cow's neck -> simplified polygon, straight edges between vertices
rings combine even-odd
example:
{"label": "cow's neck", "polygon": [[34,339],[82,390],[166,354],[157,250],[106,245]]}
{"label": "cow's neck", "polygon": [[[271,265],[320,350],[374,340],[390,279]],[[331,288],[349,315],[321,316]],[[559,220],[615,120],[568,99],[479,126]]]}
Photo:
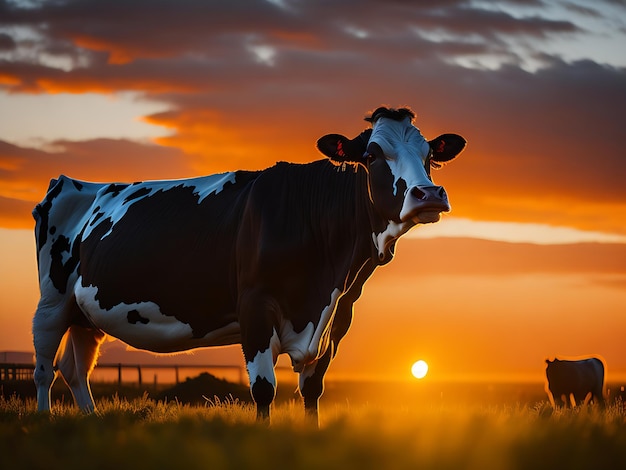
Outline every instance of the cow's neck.
{"label": "cow's neck", "polygon": [[330,260],[329,264],[333,283],[340,283],[343,289],[352,284],[360,273],[371,272],[376,266],[387,263],[393,257],[390,249],[384,258],[379,257],[379,251],[374,242],[374,234],[383,231],[387,224],[374,210],[369,194],[367,169],[362,166],[335,166],[326,159],[306,164],[279,164],[269,170],[275,175],[273,190],[283,195],[280,206],[274,210],[282,214],[279,219],[292,221],[292,227],[300,227],[302,237],[310,247],[315,245],[316,255]]}
{"label": "cow's neck", "polygon": [[354,193],[354,211],[353,218],[349,223],[355,230],[351,269],[348,281],[352,282],[360,274],[367,272],[366,279],[376,267],[388,263],[393,257],[393,252],[395,241],[387,246],[382,257],[379,253],[379,248],[375,240],[377,234],[383,232],[389,223],[377,213],[370,197],[370,193],[366,168],[360,164],[356,169],[348,167],[347,171],[353,172],[355,178]]}

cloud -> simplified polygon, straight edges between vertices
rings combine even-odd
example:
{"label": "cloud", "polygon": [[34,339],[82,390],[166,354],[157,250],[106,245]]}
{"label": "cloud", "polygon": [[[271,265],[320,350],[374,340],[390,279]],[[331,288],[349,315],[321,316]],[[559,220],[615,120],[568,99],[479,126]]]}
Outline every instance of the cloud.
{"label": "cloud", "polygon": [[503,241],[514,243],[553,244],[606,243],[626,243],[626,236],[593,231],[585,231],[574,229],[570,227],[557,227],[544,224],[508,222],[487,222],[446,216],[439,223],[411,231],[406,237],[416,238],[461,237],[479,238],[484,240]]}
{"label": "cloud", "polygon": [[16,146],[0,140],[0,226],[14,228],[26,228],[31,226],[30,212],[36,203],[44,198],[50,179],[66,174],[77,179],[91,181],[134,181],[146,179],[161,179],[169,177],[179,177],[192,176],[192,171],[187,167],[180,151],[155,145],[141,144],[124,140],[106,139],[96,139],[82,142],[62,141],[53,142],[54,150],[42,150]]}
{"label": "cloud", "polygon": [[490,40],[499,40],[500,35],[521,36],[539,38],[544,38],[551,34],[558,33],[574,33],[581,32],[580,28],[570,21],[545,19],[537,16],[530,16],[516,17],[501,10],[491,10],[479,8],[465,7],[451,10],[442,15],[438,10],[430,11],[421,18],[425,21],[419,23],[427,28],[438,29],[444,29],[457,35],[469,34],[481,36]]}
{"label": "cloud", "polygon": [[550,66],[535,73],[528,73],[513,67],[504,68],[497,72],[469,71],[465,75],[471,85],[459,94],[457,103],[470,145],[467,154],[441,173],[441,180],[455,187],[452,204],[456,215],[468,214],[475,218],[481,213],[496,220],[534,221],[562,225],[566,218],[570,221],[566,224],[585,229],[616,231],[624,234],[626,229],[616,216],[616,211],[623,211],[626,198],[626,189],[620,180],[626,169],[626,161],[621,157],[620,126],[626,117],[625,110],[616,103],[626,99],[626,70],[607,67],[586,60],[570,64],[554,59]]}
{"label": "cloud", "polygon": [[[620,289],[626,276],[626,267],[623,261],[626,257],[626,244],[609,244],[587,243],[560,245],[539,245],[527,243],[510,243],[464,238],[417,239],[413,238],[403,238],[398,243],[395,259],[389,268],[385,267],[385,275],[408,282],[413,278],[422,278],[426,276],[481,276],[494,277],[542,274],[554,274],[569,276],[585,276],[585,279],[600,282],[609,287]],[[414,265],[419,259],[419,266]]]}
{"label": "cloud", "polygon": [[[34,227],[34,221],[31,216],[31,213],[35,205],[35,203],[20,199],[8,198],[0,196],[0,227],[15,229],[30,229]],[[42,198],[44,193],[46,187],[42,187]]]}
{"label": "cloud", "polygon": [[[313,144],[322,134],[336,132],[352,136],[366,127],[362,115],[381,104],[412,106],[418,113],[418,125],[428,138],[447,131],[462,133],[470,143],[462,158],[435,174],[436,181],[448,187],[455,216],[483,220],[523,221],[626,234],[620,215],[626,206],[626,187],[620,182],[626,166],[619,138],[626,115],[619,103],[626,102],[626,69],[585,59],[573,63],[532,48],[533,41],[558,38],[581,39],[588,33],[569,18],[554,19],[538,14],[544,3],[532,0],[503,3],[529,15],[481,9],[466,1],[390,2],[272,2],[256,1],[234,2],[139,0],[133,2],[92,0],[43,3],[28,10],[0,0],[0,87],[11,93],[113,93],[134,90],[168,109],[145,117],[146,122],[172,130],[172,134],[157,140],[167,155],[158,175],[203,174],[240,168],[261,169],[281,160],[304,162],[319,158]],[[13,147],[12,153],[20,153],[20,166],[9,174],[17,182],[0,195],[29,201],[30,172],[84,174],[90,179],[145,178],[145,152],[156,152],[156,147],[117,141],[126,157],[116,168],[92,166],[106,156],[99,150],[114,141],[95,141],[56,143],[63,151],[40,154],[33,149]],[[88,147],[90,164],[73,156]],[[4,146],[3,165],[16,165]],[[539,66],[531,71],[526,65],[531,59]],[[38,188],[48,175],[35,181]]]}
{"label": "cloud", "polygon": [[[515,17],[505,12],[473,8],[463,1],[437,2],[380,2],[372,0],[364,2],[289,2],[287,8],[281,8],[270,2],[250,0],[235,2],[184,0],[174,2],[167,0],[137,0],[131,3],[122,1],[83,0],[62,2],[44,3],[37,8],[23,9],[0,4],[0,27],[22,28],[22,40],[16,40],[17,50],[13,57],[33,63],[40,56],[27,54],[30,50],[73,57],[87,56],[90,64],[121,65],[143,59],[170,59],[199,58],[236,60],[247,55],[246,50],[263,45],[283,49],[304,51],[359,50],[365,53],[382,42],[398,47],[410,49],[415,53],[447,45],[447,41],[432,42],[426,48],[410,37],[421,31],[439,32],[455,38],[454,42],[463,44],[467,35],[477,36],[492,42],[501,35],[541,37],[554,33],[573,33],[582,31],[569,21],[553,20],[536,17]],[[356,37],[354,31],[363,32]]]}
{"label": "cloud", "polygon": [[12,50],[16,47],[16,43],[14,39],[9,35],[4,33],[0,33],[0,50]]}

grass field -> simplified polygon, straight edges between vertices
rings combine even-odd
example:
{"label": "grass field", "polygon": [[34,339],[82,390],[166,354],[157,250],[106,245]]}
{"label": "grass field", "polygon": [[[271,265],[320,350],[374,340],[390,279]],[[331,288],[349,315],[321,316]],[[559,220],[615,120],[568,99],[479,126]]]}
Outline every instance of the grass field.
{"label": "grass field", "polygon": [[334,384],[322,401],[319,430],[307,425],[299,402],[284,391],[274,409],[271,426],[257,423],[253,406],[247,403],[216,400],[206,402],[204,406],[189,406],[176,401],[155,401],[146,394],[138,398],[98,398],[98,413],[85,416],[66,403],[57,402],[52,414],[38,414],[33,398],[0,398],[0,467],[4,469],[181,469],[344,469],[626,469],[626,416],[620,404],[612,404],[603,410],[593,406],[553,411],[538,385],[496,385],[401,387],[396,385],[349,388],[347,384]]}

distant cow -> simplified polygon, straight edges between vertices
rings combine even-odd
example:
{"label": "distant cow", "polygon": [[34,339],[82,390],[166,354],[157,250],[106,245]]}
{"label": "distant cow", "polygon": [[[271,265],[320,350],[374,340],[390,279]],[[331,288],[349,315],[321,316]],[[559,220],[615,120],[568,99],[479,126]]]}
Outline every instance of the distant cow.
{"label": "distant cow", "polygon": [[561,405],[568,406],[572,405],[571,397],[576,405],[585,402],[589,393],[594,402],[604,405],[604,364],[599,358],[590,358],[580,360],[563,360],[555,359],[554,361],[546,360],[547,393],[552,397],[555,405]]}
{"label": "distant cow", "polygon": [[82,182],[64,176],[52,181],[45,199],[34,210],[41,298],[32,323],[37,366],[34,373],[39,410],[48,410],[56,366],[71,389],[78,406],[87,411],[95,409],[88,380],[106,333],[136,348],[162,353],[241,343],[259,419],[268,418],[276,387],[274,367],[279,354],[287,353],[299,378],[299,386],[307,414],[317,419],[325,372],[352,320],[353,305],[374,269],[392,260],[396,240],[415,225],[435,222],[450,209],[445,189],[432,183],[429,171],[456,157],[465,148],[464,138],[448,133],[428,142],[414,125],[412,110],[380,108],[365,119],[373,126],[352,140],[334,133],[318,139],[317,148],[330,159],[304,164],[280,163],[263,171],[239,171],[190,179],[107,184]]}

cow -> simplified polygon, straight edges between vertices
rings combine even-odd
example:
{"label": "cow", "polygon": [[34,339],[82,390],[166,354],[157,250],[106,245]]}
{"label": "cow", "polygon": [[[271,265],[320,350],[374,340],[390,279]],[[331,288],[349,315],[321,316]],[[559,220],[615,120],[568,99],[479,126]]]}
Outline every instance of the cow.
{"label": "cow", "polygon": [[241,344],[258,419],[268,421],[276,387],[275,366],[279,353],[289,354],[294,371],[299,374],[299,387],[307,417],[317,420],[324,375],[352,321],[353,305],[374,269],[391,261],[398,238],[416,225],[436,222],[450,207],[445,189],[432,183],[430,172],[456,157],[467,144],[458,134],[444,134],[428,142],[414,124],[415,113],[410,109],[380,107],[365,118],[371,126],[353,139],[335,133],[319,138],[316,148],[328,158],[303,164],[280,162],[262,171],[237,171],[188,179],[103,184],[80,181],[64,176],[52,180],[45,198],[33,210],[41,296],[32,322],[36,359],[34,375],[39,410],[50,410],[50,388],[59,372],[68,385],[78,406],[88,413],[95,409],[88,379],[106,334],[137,348],[157,353],[170,353],[203,347]]}
{"label": "cow", "polygon": [[590,394],[590,400],[601,405],[605,405],[604,392],[604,377],[605,369],[603,361],[594,357],[576,360],[561,360],[557,358],[553,361],[546,359],[547,366],[546,371],[546,393],[555,406],[563,406],[568,407],[584,403]]}

